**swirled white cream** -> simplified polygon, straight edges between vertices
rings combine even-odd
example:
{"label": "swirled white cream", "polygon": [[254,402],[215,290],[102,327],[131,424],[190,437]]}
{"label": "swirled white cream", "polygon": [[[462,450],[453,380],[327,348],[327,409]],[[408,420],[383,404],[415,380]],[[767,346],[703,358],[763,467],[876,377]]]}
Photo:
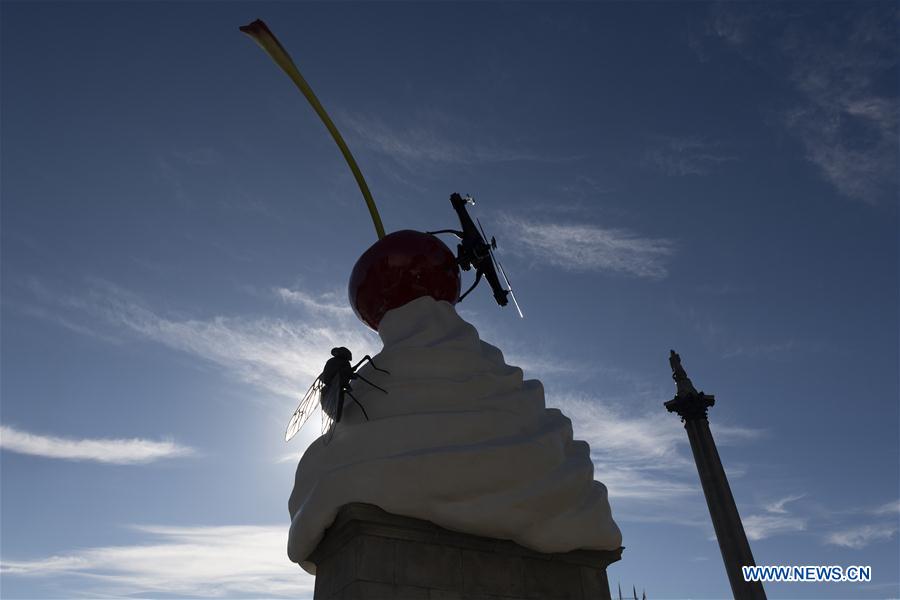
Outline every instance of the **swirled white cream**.
{"label": "swirled white cream", "polygon": [[292,515],[288,546],[289,557],[313,574],[316,566],[307,560],[342,505],[354,502],[371,503],[391,513],[430,521],[446,528],[480,536],[512,540],[536,551],[551,553],[583,549],[611,550],[621,546],[621,534],[611,515],[605,485],[594,480],[588,443],[573,440],[571,422],[558,410],[545,408],[542,384],[536,380],[523,381],[522,369],[506,365],[499,349],[480,340],[475,328],[460,318],[452,305],[423,296],[384,315],[379,332],[385,348],[373,359],[378,367],[390,371],[388,376],[365,366],[358,373],[389,391],[386,395],[361,382],[354,382],[354,393],[367,410],[370,422],[349,398],[328,446],[319,437],[306,451],[299,464],[289,505]]}

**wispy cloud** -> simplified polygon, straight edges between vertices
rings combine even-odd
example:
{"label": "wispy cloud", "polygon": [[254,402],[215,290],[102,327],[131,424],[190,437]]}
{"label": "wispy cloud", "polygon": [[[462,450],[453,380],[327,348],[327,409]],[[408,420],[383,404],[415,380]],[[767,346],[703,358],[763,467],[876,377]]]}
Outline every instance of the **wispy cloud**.
{"label": "wispy cloud", "polygon": [[527,256],[537,262],[575,271],[610,271],[659,280],[667,275],[666,262],[674,252],[674,243],[670,240],[659,238],[646,238],[628,230],[596,227],[592,225],[540,222],[505,216],[500,221],[501,226],[506,228],[512,251]]}
{"label": "wispy cloud", "polygon": [[786,505],[797,500],[804,498],[806,494],[795,494],[786,496],[769,503],[764,506],[765,510],[770,513],[779,514],[787,514],[788,512]]}
{"label": "wispy cloud", "polygon": [[626,415],[599,401],[572,396],[554,399],[553,404],[557,406],[572,420],[575,438],[587,441],[591,448],[591,455],[595,465],[595,477],[606,485],[611,498],[657,504],[699,493],[697,482],[691,480],[690,461],[682,450],[687,438],[677,423],[665,422],[656,415]]}
{"label": "wispy cloud", "polygon": [[352,316],[352,309],[346,304],[341,302],[337,292],[316,295],[302,290],[291,289],[281,287],[275,288],[274,294],[287,304],[297,305],[309,310],[317,314],[344,317],[348,317]]}
{"label": "wispy cloud", "polygon": [[713,318],[706,312],[702,312],[690,306],[681,306],[672,304],[671,309],[695,332],[698,339],[709,349],[725,359],[744,358],[758,358],[774,360],[790,360],[796,356],[829,351],[834,347],[826,341],[810,339],[799,339],[792,337],[777,339],[768,339],[758,332],[747,333],[734,331],[723,325],[723,321]]}
{"label": "wispy cloud", "polygon": [[[693,483],[686,479],[680,479],[666,475],[658,470],[646,471],[639,468],[627,468],[597,464],[595,457],[595,478],[604,483],[608,490],[609,498],[619,502],[616,507],[629,511],[628,520],[639,520],[632,512],[641,512],[632,505],[626,504],[627,501],[651,502],[657,506],[676,499],[700,495],[699,482]],[[694,511],[688,510],[681,514],[674,513],[664,520],[679,523],[686,523],[685,515],[694,515]]]}
{"label": "wispy cloud", "polygon": [[747,537],[751,540],[759,540],[787,533],[794,533],[806,530],[810,519],[806,517],[793,514],[788,510],[787,505],[804,497],[806,494],[794,494],[784,496],[773,501],[766,503],[762,506],[764,513],[745,515],[742,520]]}
{"label": "wispy cloud", "polygon": [[[587,441],[590,445],[598,479],[608,486],[610,497],[656,503],[664,503],[676,498],[700,493],[694,464],[687,451],[687,438],[677,419],[661,411],[645,412],[622,409],[596,398],[574,394],[554,394],[547,403],[559,408],[572,420],[575,438]],[[716,428],[717,442],[726,445],[757,438],[764,432],[738,427]]]}
{"label": "wispy cloud", "polygon": [[706,34],[720,38],[735,46],[742,46],[751,39],[751,31],[759,17],[757,11],[743,10],[734,10],[729,6],[719,3],[710,6],[708,17],[705,24]]}
{"label": "wispy cloud", "polygon": [[847,5],[842,26],[837,27],[828,19],[799,19],[785,11],[811,11],[815,9],[800,6],[718,3],[712,6],[706,30],[712,36],[725,42],[762,68],[775,71],[791,85],[801,100],[784,110],[781,121],[803,146],[806,158],[817,167],[824,178],[845,196],[871,203],[896,195],[898,148],[898,100],[895,83],[897,59],[895,7],[888,3],[865,3]]}
{"label": "wispy cloud", "polygon": [[881,515],[886,514],[900,514],[900,499],[895,501],[889,502],[883,505],[878,507],[872,511],[875,514]]}
{"label": "wispy cloud", "polygon": [[101,333],[83,324],[77,322],[58,313],[42,307],[11,302],[7,302],[7,306],[9,306],[25,315],[41,320],[56,324],[77,334],[93,338],[107,343],[116,344],[120,344],[121,340],[111,335]]}
{"label": "wispy cloud", "polygon": [[[763,539],[779,535],[804,531],[818,532],[835,527],[835,523],[845,521],[843,528],[824,535],[821,539],[827,544],[856,549],[860,549],[873,543],[891,539],[898,531],[897,522],[872,523],[872,515],[881,516],[889,515],[894,517],[900,510],[900,503],[893,501],[874,508],[869,508],[856,506],[848,509],[829,509],[814,503],[806,502],[793,506],[794,502],[806,498],[808,494],[789,494],[761,505],[762,512],[745,516],[743,522],[748,537],[752,540]],[[860,519],[870,521],[867,523],[858,523]],[[849,525],[846,520],[858,521]]]}
{"label": "wispy cloud", "polygon": [[267,526],[219,526],[183,527],[139,526],[134,528],[151,538],[147,544],[88,548],[64,555],[31,560],[4,560],[0,569],[4,577],[34,577],[45,581],[57,577],[83,576],[87,581],[85,592],[95,595],[123,596],[146,595],[160,595],[197,598],[242,597],[313,598],[314,579],[288,560],[285,552],[287,531],[284,525]]}
{"label": "wispy cloud", "polygon": [[299,453],[295,452],[289,452],[281,455],[274,459],[274,464],[293,463],[297,463],[301,457]]}
{"label": "wispy cloud", "polygon": [[407,124],[400,126],[390,125],[379,117],[342,112],[340,120],[364,147],[391,157],[399,163],[408,167],[423,163],[470,164],[522,161],[543,161],[554,162],[570,160],[574,157],[555,157],[544,155],[521,148],[510,147],[489,138],[484,130],[441,111],[429,111],[407,116]]}
{"label": "wispy cloud", "polygon": [[[873,508],[864,508],[856,507],[848,511],[838,511],[833,514],[840,516],[852,516],[858,519],[868,521],[868,523],[860,523],[828,533],[824,539],[825,543],[852,549],[861,549],[871,544],[892,539],[898,533],[898,524],[896,518],[900,511],[900,500],[894,500]],[[892,517],[892,520],[884,520],[885,517]],[[881,519],[872,519],[873,515]]]}
{"label": "wispy cloud", "polygon": [[158,343],[218,366],[224,374],[280,397],[296,399],[320,372],[333,347],[346,346],[359,355],[377,353],[378,336],[362,326],[345,305],[328,294],[320,295],[300,290],[276,288],[269,298],[287,302],[303,310],[294,318],[215,315],[206,317],[173,316],[156,310],[140,297],[109,282],[94,280],[87,292],[77,295],[57,294],[34,282],[30,287],[39,300],[63,311],[74,320],[93,320],[115,330],[118,336],[127,334]]}
{"label": "wispy cloud", "polygon": [[[615,189],[608,184],[602,182],[596,177],[585,175],[576,175],[574,178],[560,185],[559,189],[564,192],[571,194],[580,200],[588,199],[592,199],[599,195],[611,193]],[[557,205],[552,207],[556,210],[582,210],[577,206],[573,209],[568,206],[568,201],[565,205]]]}
{"label": "wispy cloud", "polygon": [[685,444],[687,439],[682,429],[671,416],[661,411],[639,415],[629,415],[608,404],[587,396],[569,395],[553,397],[553,404],[559,406],[572,420],[576,434],[591,443],[592,453],[607,455],[609,460],[646,465],[658,465],[662,468],[691,466],[690,461],[679,452],[679,446]]}
{"label": "wispy cloud", "polygon": [[786,34],[783,43],[784,53],[793,59],[790,78],[796,89],[806,96],[807,102],[788,112],[786,119],[787,126],[803,143],[809,160],[819,167],[826,179],[845,195],[869,202],[877,201],[880,187],[886,182],[896,183],[898,121],[897,94],[888,95],[881,87],[880,78],[895,79],[897,59],[895,15],[874,10],[852,18],[847,30],[835,37],[803,31]]}
{"label": "wispy cloud", "polygon": [[860,549],[876,542],[890,540],[897,532],[897,528],[896,524],[883,524],[881,525],[865,525],[847,529],[831,533],[825,538],[828,544],[855,549]]}
{"label": "wispy cloud", "polygon": [[746,535],[751,540],[759,540],[787,533],[794,533],[805,530],[807,526],[807,519],[797,516],[777,514],[756,514],[747,516],[742,519]]}
{"label": "wispy cloud", "polygon": [[0,448],[6,451],[48,458],[76,461],[92,461],[113,464],[137,464],[148,463],[164,459],[183,457],[195,454],[194,449],[169,441],[157,441],[142,439],[75,439],[41,435],[25,432],[3,424],[0,428]]}
{"label": "wispy cloud", "polygon": [[694,137],[677,138],[671,137],[662,137],[657,140],[652,148],[646,150],[643,157],[643,163],[669,176],[705,175],[710,173],[714,168],[723,163],[738,160],[735,156],[723,152],[721,143],[709,141]]}
{"label": "wispy cloud", "polygon": [[[541,378],[566,376],[567,377],[576,377],[585,372],[586,365],[561,361],[555,356],[532,349],[520,348],[512,351],[504,351],[504,360],[509,364],[521,368],[527,378]],[[483,336],[485,329],[479,327],[479,331]]]}
{"label": "wispy cloud", "polygon": [[[258,189],[248,188],[238,181],[233,180],[226,159],[216,148],[206,147],[173,149],[162,153],[156,157],[157,179],[168,188],[179,205],[186,208],[203,205],[207,208],[218,208],[223,210],[261,218],[274,218],[278,216],[271,206],[261,198]],[[203,186],[197,187],[200,181],[204,182]]]}
{"label": "wispy cloud", "polygon": [[796,354],[805,354],[825,351],[829,348],[828,344],[820,342],[806,340],[789,339],[775,342],[741,343],[734,340],[720,349],[723,358],[750,357],[784,358]]}

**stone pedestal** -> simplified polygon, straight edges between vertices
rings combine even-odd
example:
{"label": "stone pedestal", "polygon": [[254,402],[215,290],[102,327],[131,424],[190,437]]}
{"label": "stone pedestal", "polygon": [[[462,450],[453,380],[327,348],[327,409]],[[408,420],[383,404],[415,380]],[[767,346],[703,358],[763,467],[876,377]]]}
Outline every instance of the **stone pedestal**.
{"label": "stone pedestal", "polygon": [[394,515],[368,504],[348,504],[341,509],[336,519],[310,558],[317,566],[315,600],[424,599],[458,600],[567,599],[576,600],[611,599],[605,567],[621,558],[622,548],[612,551],[577,551],[561,554],[544,554],[527,549],[510,541],[485,538],[447,530],[430,522]]}

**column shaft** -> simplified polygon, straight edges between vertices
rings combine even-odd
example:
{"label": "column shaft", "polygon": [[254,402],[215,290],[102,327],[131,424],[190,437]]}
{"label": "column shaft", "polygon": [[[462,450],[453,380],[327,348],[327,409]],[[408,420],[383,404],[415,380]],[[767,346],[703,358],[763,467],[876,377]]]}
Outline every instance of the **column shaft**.
{"label": "column shaft", "polygon": [[687,432],[703,489],[733,594],[736,600],[765,600],[766,596],[762,584],[758,582],[745,582],[741,567],[755,565],[751,550],[731,490],[706,418],[690,418],[685,420],[685,428]]}

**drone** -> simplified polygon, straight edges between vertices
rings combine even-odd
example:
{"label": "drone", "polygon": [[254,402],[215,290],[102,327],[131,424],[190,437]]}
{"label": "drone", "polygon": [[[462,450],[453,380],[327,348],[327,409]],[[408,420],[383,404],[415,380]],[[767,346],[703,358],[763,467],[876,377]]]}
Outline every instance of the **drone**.
{"label": "drone", "polygon": [[290,441],[303,426],[317,407],[322,406],[322,427],[321,432],[325,436],[325,443],[329,443],[335,427],[342,417],[345,397],[349,396],[361,409],[365,418],[369,420],[368,414],[363,406],[352,393],[351,380],[358,379],[387,395],[387,391],[355,372],[367,360],[375,370],[389,374],[386,370],[378,368],[367,354],[359,362],[351,366],[352,352],[344,347],[336,347],[331,350],[332,357],[326,362],[322,372],[311,385],[291,417],[285,433],[285,441]]}
{"label": "drone", "polygon": [[[457,263],[465,272],[475,268],[475,282],[460,296],[458,301],[462,301],[478,284],[484,276],[490,285],[496,302],[501,306],[506,306],[511,297],[520,317],[524,318],[505,272],[493,252],[497,247],[496,239],[492,236],[489,242],[479,219],[477,227],[468,213],[466,206],[476,203],[471,196],[462,196],[456,192],[450,196],[450,201],[460,220],[462,231],[449,229],[427,232],[432,235],[447,233],[454,235],[461,240],[457,247]],[[502,285],[498,276],[498,272],[503,278],[506,288]]]}

